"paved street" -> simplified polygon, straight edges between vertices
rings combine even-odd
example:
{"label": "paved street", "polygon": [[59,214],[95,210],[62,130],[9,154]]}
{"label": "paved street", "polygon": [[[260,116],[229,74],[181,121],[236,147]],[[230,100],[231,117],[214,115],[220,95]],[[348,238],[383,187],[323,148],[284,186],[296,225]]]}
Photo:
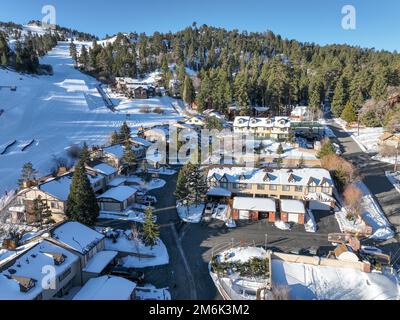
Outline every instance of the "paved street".
{"label": "paved street", "polygon": [[[268,247],[288,252],[297,248],[319,247],[322,252],[327,252],[332,247],[327,238],[329,233],[340,232],[334,216],[330,214],[316,214],[319,231],[315,234],[306,233],[303,226],[295,226],[293,230],[289,232],[279,230],[272,225],[264,221],[252,223],[242,223],[235,229],[229,230],[222,222],[214,221],[210,223],[188,224],[181,223],[175,208],[175,198],[173,194],[176,183],[176,176],[161,176],[168,184],[162,189],[155,190],[150,193],[158,197],[155,213],[158,215],[161,226],[161,237],[168,249],[170,260],[170,265],[153,268],[149,268],[145,270],[147,281],[159,287],[170,287],[173,299],[221,299],[208,273],[208,264],[213,253],[229,246],[233,242],[252,243],[263,246],[267,242]],[[355,163],[359,168],[367,185],[378,200],[391,222],[399,232],[400,224],[400,196],[386,178],[384,172],[391,169],[391,166],[377,161],[372,160],[370,156],[362,152],[358,146],[347,133],[334,125],[333,129],[340,143],[345,151],[345,157]],[[383,247],[395,257],[400,256],[398,234],[397,239],[384,242]],[[106,222],[107,225],[122,228],[130,228],[129,222]]]}
{"label": "paved street", "polygon": [[[280,231],[272,225],[263,221],[252,223],[241,223],[236,229],[230,230],[221,221],[214,221],[210,223],[190,224],[181,223],[175,208],[175,199],[174,195],[176,180],[176,176],[162,176],[161,178],[167,181],[167,185],[162,189],[155,190],[150,193],[158,197],[155,213],[158,215],[161,226],[161,237],[167,247],[170,258],[170,265],[145,269],[146,280],[158,287],[170,287],[173,299],[221,299],[208,273],[208,264],[214,251],[229,246],[232,242],[263,245],[267,242],[268,247],[282,250],[287,252],[293,249],[307,248],[315,246],[326,251],[332,246],[327,240],[329,233],[340,231],[335,219],[332,215],[326,214],[315,215],[319,228],[316,234],[305,233],[304,226],[295,226],[292,231]],[[108,221],[101,224],[119,228],[129,228],[130,224],[126,222]],[[173,227],[176,227],[176,235]]]}
{"label": "paved street", "polygon": [[344,157],[353,162],[359,169],[365,183],[377,200],[391,223],[396,229],[397,233],[395,239],[389,240],[382,244],[388,252],[390,252],[395,259],[400,257],[400,238],[399,234],[400,230],[400,195],[390,182],[388,180],[385,175],[385,171],[393,170],[393,165],[371,159],[371,155],[364,153],[353,139],[349,136],[350,135],[337,125],[334,123],[331,127],[336,135],[339,143],[343,148],[345,152]]}

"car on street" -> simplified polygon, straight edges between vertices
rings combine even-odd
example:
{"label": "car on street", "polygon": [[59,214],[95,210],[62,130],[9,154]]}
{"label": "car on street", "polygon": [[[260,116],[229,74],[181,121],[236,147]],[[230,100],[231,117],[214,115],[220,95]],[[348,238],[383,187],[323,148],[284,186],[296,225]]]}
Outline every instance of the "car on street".
{"label": "car on street", "polygon": [[215,205],[212,203],[207,203],[206,207],[205,208],[205,212],[203,212],[207,215],[211,215],[214,211]]}
{"label": "car on street", "polygon": [[135,282],[139,284],[143,284],[144,282],[144,273],[140,271],[138,271],[132,268],[128,268],[121,266],[116,266],[111,269],[110,275],[115,276],[121,277]]}

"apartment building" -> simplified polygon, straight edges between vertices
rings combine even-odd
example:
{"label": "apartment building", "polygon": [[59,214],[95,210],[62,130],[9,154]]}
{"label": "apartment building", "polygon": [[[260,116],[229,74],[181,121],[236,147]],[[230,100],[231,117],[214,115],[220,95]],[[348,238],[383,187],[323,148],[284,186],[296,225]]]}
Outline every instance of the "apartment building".
{"label": "apartment building", "polygon": [[[305,200],[311,196],[317,194],[322,194],[327,196],[330,200],[333,193],[334,183],[328,170],[317,168],[293,169],[261,169],[242,167],[219,166],[209,167],[208,176],[208,183],[210,188],[222,188],[227,190],[235,196],[262,198]],[[318,197],[314,197],[318,202]]]}
{"label": "apartment building", "polygon": [[262,118],[260,117],[240,117],[235,118],[233,127],[235,133],[252,135],[256,138],[269,138],[277,140],[283,140],[288,139],[291,132],[291,120],[287,117]]}

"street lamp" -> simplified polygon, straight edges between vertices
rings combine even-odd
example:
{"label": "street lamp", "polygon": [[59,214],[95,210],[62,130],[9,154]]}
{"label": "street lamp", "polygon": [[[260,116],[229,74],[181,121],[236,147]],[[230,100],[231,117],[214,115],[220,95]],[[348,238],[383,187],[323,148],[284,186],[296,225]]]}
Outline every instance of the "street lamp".
{"label": "street lamp", "polygon": [[268,235],[266,232],[265,237],[265,250],[267,250],[268,240]]}

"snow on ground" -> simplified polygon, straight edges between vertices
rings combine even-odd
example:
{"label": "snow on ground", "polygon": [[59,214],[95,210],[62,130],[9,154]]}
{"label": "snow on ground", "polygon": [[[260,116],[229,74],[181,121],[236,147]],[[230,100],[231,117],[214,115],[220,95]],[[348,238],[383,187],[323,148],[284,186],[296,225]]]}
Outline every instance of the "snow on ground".
{"label": "snow on ground", "polygon": [[363,127],[360,128],[360,135],[358,135],[358,130],[357,126],[350,128],[346,127],[347,123],[341,119],[335,119],[335,122],[341,126],[353,139],[365,153],[375,153],[379,151],[379,147],[378,142],[379,142],[379,138],[384,132],[383,128],[379,127],[375,128]]}
{"label": "snow on ground", "polygon": [[[263,155],[278,158],[280,157],[286,159],[284,158],[295,159],[299,159],[303,157],[306,160],[317,160],[317,156],[316,156],[315,152],[309,152],[301,151],[293,145],[286,143],[281,143],[271,140],[267,139],[262,141],[263,149]],[[284,154],[280,155],[276,152],[281,144],[284,150]],[[261,142],[255,140],[255,146],[258,146]]]}
{"label": "snow on ground", "polygon": [[386,275],[379,273],[364,273],[355,269],[345,268],[339,268],[324,266],[307,265],[299,263],[290,263],[274,259],[272,261],[272,280],[274,285],[289,286],[290,290],[290,298],[294,300],[375,300],[400,299],[399,287],[395,275]]}
{"label": "snow on ground", "polygon": [[341,210],[335,213],[335,217],[339,225],[340,229],[343,233],[349,232],[350,233],[361,233],[365,232],[366,228],[366,226],[363,220],[361,219],[356,219],[352,221],[348,220],[347,217],[348,213],[346,209],[342,208]]}
{"label": "snow on ground", "polygon": [[[17,139],[17,144],[11,147],[5,155],[0,155],[0,195],[6,191],[14,188],[24,163],[31,161],[36,169],[42,174],[47,174],[53,166],[53,156],[65,156],[67,148],[73,144],[78,144],[86,141],[89,145],[106,143],[110,133],[118,128],[126,120],[131,127],[133,131],[141,126],[154,125],[167,122],[174,122],[182,118],[172,105],[177,103],[174,99],[167,97],[130,101],[124,98],[113,98],[113,102],[117,105],[115,113],[106,108],[102,99],[96,88],[99,83],[94,79],[74,69],[72,60],[69,54],[69,42],[60,42],[57,47],[41,59],[41,63],[53,65],[54,76],[36,76],[24,75],[8,70],[0,70],[0,86],[17,86],[17,91],[14,92],[4,88],[0,89],[0,108],[6,110],[0,117],[0,125],[2,132],[0,139],[0,145]],[[140,113],[140,108],[145,106],[160,107],[165,114],[148,114]],[[23,152],[18,146],[35,138],[34,144]],[[83,43],[77,43],[78,47]]]}
{"label": "snow on ground", "polygon": [[[135,222],[139,223],[143,223],[145,219],[145,214],[142,212],[136,211],[129,209],[127,211],[121,212],[116,212],[100,211],[100,213],[98,219],[105,220],[117,220]],[[154,216],[155,220],[157,220],[157,216]]]}
{"label": "snow on ground", "polygon": [[[159,169],[153,169],[151,168],[147,169],[147,172],[151,174],[155,174],[171,176],[175,174],[176,174],[177,171],[172,169],[168,169],[168,168],[163,167]],[[138,170],[138,173],[142,172],[140,171],[142,170]]]}
{"label": "snow on ground", "polygon": [[154,266],[165,265],[169,263],[169,257],[167,249],[162,240],[159,238],[157,245],[152,248],[146,245],[139,239],[131,239],[132,231],[130,230],[116,230],[97,228],[98,231],[104,234],[111,234],[118,235],[114,240],[106,237],[105,244],[105,249],[130,254],[128,257],[123,258],[123,266],[130,268],[144,268]]}
{"label": "snow on ground", "polygon": [[137,176],[130,176],[125,180],[129,183],[133,183],[137,184],[141,187],[149,191],[162,188],[166,185],[166,181],[161,179],[155,178],[157,179],[153,179],[149,182],[144,181],[144,180]]}
{"label": "snow on ground", "polygon": [[396,189],[400,194],[400,172],[392,173],[394,172],[387,172],[385,173],[388,179]]}
{"label": "snow on ground", "polygon": [[188,223],[195,223],[193,224],[200,223],[203,213],[205,209],[205,204],[187,206],[177,203],[177,209],[179,217],[184,221]]}
{"label": "snow on ground", "polygon": [[171,300],[171,295],[168,289],[167,288],[159,289],[152,285],[146,285],[143,287],[137,287],[136,290],[136,299],[139,300],[150,300],[154,301],[154,300],[158,301],[167,300]]}
{"label": "snow on ground", "polygon": [[291,229],[290,225],[289,224],[279,220],[274,223],[275,227],[279,229],[279,230],[286,231],[290,231]]}
{"label": "snow on ground", "polygon": [[230,249],[220,254],[220,258],[219,262],[236,262],[245,263],[253,259],[254,258],[263,259],[267,258],[267,253],[265,249],[257,247],[239,247],[231,249]]}
{"label": "snow on ground", "polygon": [[387,163],[392,164],[394,165],[396,161],[396,157],[384,157],[379,154],[376,155],[371,158],[374,160],[383,162]]}
{"label": "snow on ground", "polygon": [[312,212],[312,210],[308,209],[307,208],[305,228],[306,232],[311,233],[316,233],[317,231],[317,224],[314,216]]}
{"label": "snow on ground", "polygon": [[391,224],[387,219],[384,213],[376,201],[367,187],[363,182],[357,182],[357,187],[363,192],[363,197],[361,203],[363,220],[373,229],[373,234],[370,239],[379,240],[387,240],[394,237],[394,233],[391,228]]}

